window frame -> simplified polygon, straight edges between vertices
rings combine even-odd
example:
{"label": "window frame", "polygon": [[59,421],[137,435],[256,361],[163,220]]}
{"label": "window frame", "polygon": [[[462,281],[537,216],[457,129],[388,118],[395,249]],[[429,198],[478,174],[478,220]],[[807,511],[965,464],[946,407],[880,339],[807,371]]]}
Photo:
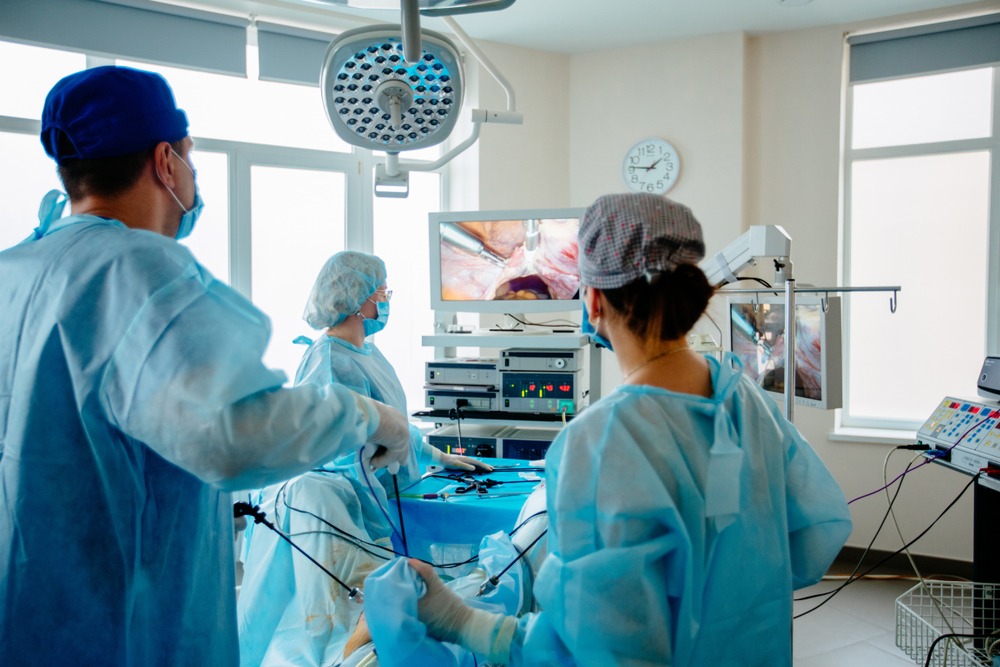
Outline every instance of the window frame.
{"label": "window frame", "polygon": [[[842,229],[840,247],[840,284],[851,285],[851,257],[852,167],[855,162],[884,159],[988,151],[990,155],[990,200],[988,220],[988,260],[986,294],[986,307],[985,355],[996,355],[1000,350],[1000,64],[973,66],[943,71],[927,72],[906,76],[850,82],[845,78],[843,141],[842,146],[842,180],[843,188]],[[852,148],[854,86],[883,81],[894,81],[937,74],[991,68],[993,73],[992,130],[990,137],[859,149]],[[844,407],[838,410],[837,425],[847,428],[881,429],[887,431],[914,431],[920,427],[921,421],[890,418],[859,417],[850,415],[851,293],[844,293],[843,327],[845,344],[843,349]],[[908,299],[904,290],[900,298]],[[845,44],[848,59],[850,47]]]}

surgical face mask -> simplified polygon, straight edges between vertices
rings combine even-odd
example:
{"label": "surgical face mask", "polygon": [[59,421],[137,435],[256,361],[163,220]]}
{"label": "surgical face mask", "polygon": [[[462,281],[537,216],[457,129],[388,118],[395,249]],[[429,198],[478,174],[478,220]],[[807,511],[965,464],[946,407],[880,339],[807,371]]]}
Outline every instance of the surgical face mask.
{"label": "surgical face mask", "polygon": [[597,332],[594,326],[590,321],[585,300],[581,300],[583,307],[581,332],[590,336],[594,341],[613,352],[613,348],[611,342]]}
{"label": "surgical face mask", "polygon": [[374,319],[364,319],[363,324],[365,336],[369,336],[382,330],[386,325],[389,317],[390,307],[388,302],[374,302],[377,307],[378,316]]}
{"label": "surgical face mask", "polygon": [[183,214],[175,239],[180,240],[189,236],[202,212],[204,205],[198,186],[195,172],[189,164],[171,148],[171,152],[190,170],[195,181],[195,199],[191,210],[186,209],[174,192],[168,188],[169,191],[184,213]]}

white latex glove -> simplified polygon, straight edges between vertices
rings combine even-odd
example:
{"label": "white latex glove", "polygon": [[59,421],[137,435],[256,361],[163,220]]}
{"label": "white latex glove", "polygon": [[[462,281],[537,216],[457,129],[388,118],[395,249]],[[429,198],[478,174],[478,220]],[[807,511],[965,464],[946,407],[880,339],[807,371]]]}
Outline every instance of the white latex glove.
{"label": "white latex glove", "polygon": [[394,463],[397,470],[400,465],[405,463],[409,455],[410,439],[409,424],[405,416],[392,407],[371,399],[367,399],[379,417],[379,426],[369,439],[369,443],[380,446],[371,459],[371,466],[375,469],[386,467]]}
{"label": "white latex glove", "polygon": [[411,558],[408,563],[421,576],[427,587],[426,593],[418,602],[418,619],[427,626],[428,634],[433,638],[452,643],[457,643],[474,653],[487,656],[493,664],[506,664],[509,660],[510,646],[516,626],[516,618],[488,612],[470,607],[459,596],[446,586],[430,565]]}
{"label": "white latex glove", "polygon": [[448,454],[429,444],[425,443],[425,449],[429,448],[432,461],[446,468],[455,468],[473,471],[478,468],[487,472],[493,472],[493,466],[474,458],[458,455]]}

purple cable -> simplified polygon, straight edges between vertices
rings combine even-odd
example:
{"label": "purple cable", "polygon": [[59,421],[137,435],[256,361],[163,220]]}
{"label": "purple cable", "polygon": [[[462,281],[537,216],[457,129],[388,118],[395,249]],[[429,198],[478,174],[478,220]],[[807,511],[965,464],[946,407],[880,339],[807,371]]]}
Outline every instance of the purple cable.
{"label": "purple cable", "polygon": [[384,508],[382,506],[369,480],[363,459],[363,453],[364,447],[359,452],[359,466],[360,466],[367,485],[377,505],[387,520],[393,532],[401,542],[399,543],[403,543],[402,537]]}
{"label": "purple cable", "polygon": [[848,502],[848,505],[865,498],[880,492],[890,487],[897,481],[904,476],[924,466],[949,453],[971,432],[991,418],[987,417],[970,428],[950,447],[946,450],[929,450],[928,453],[933,453],[934,457],[918,465],[903,472],[886,485],[876,490],[858,497]]}

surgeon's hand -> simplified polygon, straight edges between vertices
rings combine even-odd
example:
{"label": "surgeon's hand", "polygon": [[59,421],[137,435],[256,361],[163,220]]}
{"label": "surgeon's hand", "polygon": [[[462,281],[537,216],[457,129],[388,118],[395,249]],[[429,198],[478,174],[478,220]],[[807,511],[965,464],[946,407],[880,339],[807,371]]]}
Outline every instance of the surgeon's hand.
{"label": "surgeon's hand", "polygon": [[445,453],[435,447],[431,447],[432,451],[432,460],[436,463],[444,467],[462,469],[470,471],[481,470],[487,472],[493,472],[493,466],[485,463],[477,459],[465,456]]}
{"label": "surgeon's hand", "polygon": [[443,454],[441,460],[442,465],[447,468],[456,468],[470,471],[479,470],[489,472],[493,472],[493,466],[474,458],[459,455]]}
{"label": "surgeon's hand", "polygon": [[430,565],[411,558],[407,563],[421,576],[427,587],[426,593],[418,602],[418,619],[427,626],[428,635],[440,640],[459,644],[471,652],[488,657],[493,664],[504,665],[509,663],[510,647],[516,627],[516,617],[492,613],[470,607],[450,589],[446,587]]}
{"label": "surgeon's hand", "polygon": [[431,566],[415,559],[411,559],[407,562],[421,576],[427,587],[427,592],[418,602],[418,619],[427,626],[428,634],[433,638],[452,643],[458,643],[461,631],[473,614],[473,608],[467,605],[459,596],[446,586]]}
{"label": "surgeon's hand", "polygon": [[376,469],[386,467],[393,463],[400,465],[405,464],[409,454],[410,440],[409,424],[405,416],[393,408],[380,402],[369,399],[370,403],[378,413],[380,425],[368,441],[380,447],[371,460],[371,466]]}

